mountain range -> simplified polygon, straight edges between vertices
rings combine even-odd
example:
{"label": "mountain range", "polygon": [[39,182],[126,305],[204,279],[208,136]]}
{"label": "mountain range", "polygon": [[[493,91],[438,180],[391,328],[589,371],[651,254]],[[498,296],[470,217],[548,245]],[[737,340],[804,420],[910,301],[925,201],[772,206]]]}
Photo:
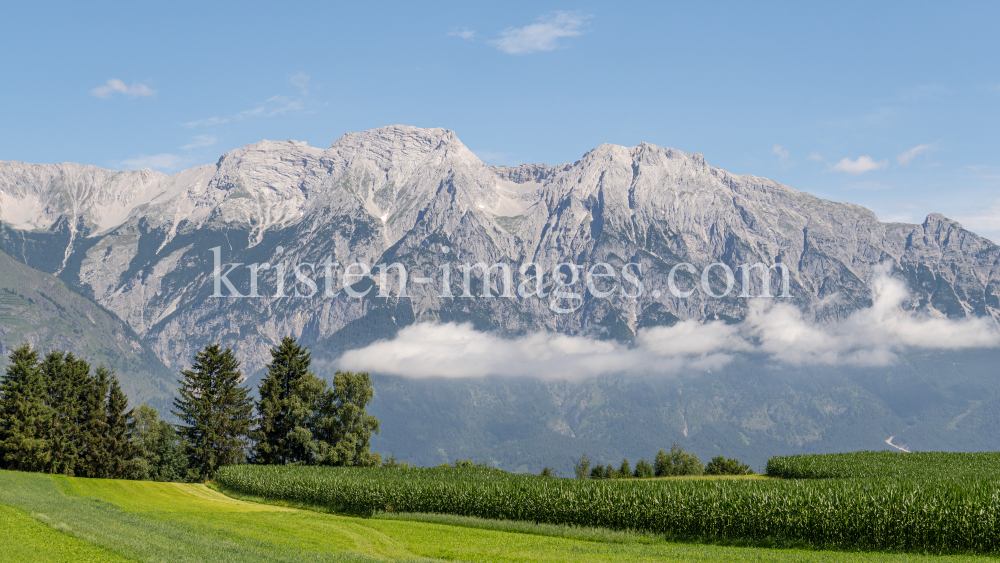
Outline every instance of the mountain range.
{"label": "mountain range", "polygon": [[[262,141],[224,154],[218,162],[167,176],[150,170],[118,172],[85,165],[0,162],[0,249],[21,274],[2,278],[18,308],[0,316],[5,351],[18,340],[69,348],[105,362],[119,357],[134,400],[166,401],[176,376],[201,346],[214,342],[233,347],[253,383],[281,336],[293,335],[311,347],[321,376],[336,368],[344,354],[427,326],[455,325],[509,342],[540,334],[566,336],[579,345],[634,350],[667,329],[698,325],[740,327],[759,317],[759,294],[782,295],[781,270],[787,271],[787,297],[773,297],[809,326],[836,326],[876,307],[887,275],[901,288],[892,305],[901,315],[978,330],[992,327],[1000,311],[999,246],[934,213],[921,224],[884,223],[862,206],[823,200],[762,177],[735,175],[708,165],[702,156],[647,144],[630,147],[603,144],[569,165],[488,166],[467,149],[451,130],[392,126],[343,136],[325,150],[294,141]],[[655,454],[648,449],[683,442],[702,455],[733,451],[758,464],[770,453],[884,446],[889,433],[906,432],[911,447],[995,448],[998,421],[986,410],[1000,395],[988,368],[997,360],[990,341],[935,350],[906,348],[876,362],[826,361],[792,364],[768,354],[759,329],[725,351],[724,360],[670,373],[589,373],[577,378],[504,377],[503,368],[479,378],[414,379],[401,372],[378,373],[374,408],[386,430],[374,445],[426,464],[475,455],[513,469],[554,462],[565,469],[574,454],[587,448],[601,459]],[[409,274],[405,298],[397,273],[344,276],[355,265],[401,264]],[[78,306],[71,311],[24,300],[43,283]],[[612,274],[596,292],[584,290],[586,273],[600,263]],[[508,266],[514,285],[469,267],[477,263]],[[545,297],[514,292],[521,280],[545,271],[537,288]],[[38,329],[47,322],[71,325],[98,339],[55,337],[75,328]],[[766,289],[757,269],[744,280],[740,265],[762,264],[772,276]],[[253,274],[260,297],[237,297],[217,276],[219,266],[237,293],[249,294]],[[736,289],[717,299],[727,287],[724,269],[733,271]],[[570,283],[571,264],[582,267],[576,285]],[[696,289],[703,289],[681,298],[675,288]],[[579,296],[559,301],[559,288]],[[311,283],[293,275],[300,264]]]}

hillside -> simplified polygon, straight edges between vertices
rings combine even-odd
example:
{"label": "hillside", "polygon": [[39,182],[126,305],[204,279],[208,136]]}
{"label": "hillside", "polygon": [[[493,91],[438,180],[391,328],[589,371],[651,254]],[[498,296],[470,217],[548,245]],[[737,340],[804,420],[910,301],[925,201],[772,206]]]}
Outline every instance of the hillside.
{"label": "hillside", "polygon": [[135,402],[146,401],[163,410],[171,399],[175,383],[172,375],[129,327],[113,314],[75,292],[54,276],[32,269],[0,251],[0,366],[6,366],[8,352],[26,341],[44,352],[55,349],[72,352],[96,365],[102,363],[113,368],[122,382],[123,388]]}
{"label": "hillside", "polygon": [[915,451],[979,451],[1000,449],[1000,384],[995,376],[996,352],[970,353],[935,353],[905,357],[897,366],[872,368],[840,367],[789,368],[760,357],[740,359],[720,369],[665,378],[615,376],[577,381],[546,381],[533,378],[434,379],[418,380],[387,376],[375,377],[376,393],[371,409],[382,421],[382,433],[372,439],[373,448],[426,466],[466,458],[495,462],[504,469],[537,472],[550,465],[568,475],[584,450],[595,463],[618,463],[626,456],[633,465],[641,458],[649,459],[675,441],[705,461],[716,455],[735,456],[759,470],[774,455],[892,449],[886,439]]}

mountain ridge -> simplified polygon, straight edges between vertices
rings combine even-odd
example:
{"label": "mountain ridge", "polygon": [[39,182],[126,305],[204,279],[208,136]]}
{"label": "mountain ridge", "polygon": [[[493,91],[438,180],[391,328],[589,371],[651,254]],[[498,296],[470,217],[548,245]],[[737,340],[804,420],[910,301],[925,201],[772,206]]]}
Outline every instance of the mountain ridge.
{"label": "mountain ridge", "polygon": [[[841,318],[871,303],[874,268],[888,259],[914,296],[904,307],[946,317],[998,316],[1000,288],[996,279],[1000,247],[936,213],[920,224],[884,223],[863,206],[827,201],[762,177],[734,174],[709,166],[703,156],[643,143],[634,147],[600,144],[572,164],[495,167],[484,164],[449,130],[391,126],[359,133],[346,133],[325,150],[295,141],[262,141],[225,153],[217,162],[167,176],[150,171],[114,172],[81,165],[34,165],[0,162],[0,218],[3,222],[3,250],[29,263],[38,254],[49,258],[32,266],[60,276],[126,321],[169,366],[182,364],[223,326],[241,326],[240,358],[255,370],[267,360],[267,350],[283,333],[320,343],[383,305],[379,300],[325,300],[322,304],[270,298],[223,306],[211,300],[210,247],[226,248],[225,262],[262,263],[277,257],[277,247],[291,250],[280,258],[318,263],[325,255],[372,264],[399,262],[415,272],[437,271],[446,246],[451,260],[509,264],[608,263],[617,269],[637,262],[649,287],[667,288],[667,273],[678,263],[782,264],[789,268],[791,300],[819,320]],[[414,321],[471,320],[478,328],[516,334],[542,330],[630,340],[639,328],[667,319],[744,318],[747,304],[738,298],[712,299],[698,293],[687,299],[646,295],[634,300],[587,300],[575,315],[556,315],[540,300],[483,300],[470,307],[412,290],[408,306]],[[491,280],[486,283],[498,294],[502,289]]]}
{"label": "mountain ridge", "polygon": [[[708,165],[703,156],[651,145],[596,147],[571,164],[490,166],[483,163],[449,130],[394,126],[343,136],[325,150],[294,141],[261,141],[226,153],[217,162],[167,176],[147,170],[118,172],[74,164],[46,165],[0,162],[0,250],[37,271],[13,285],[63,282],[126,325],[140,347],[164,365],[150,378],[135,359],[121,376],[134,399],[168,404],[168,376],[187,366],[197,349],[214,342],[233,348],[253,386],[279,338],[290,334],[312,349],[316,373],[329,379],[343,353],[425,329],[420,323],[460,326],[515,342],[540,333],[574,336],[579,345],[622,350],[641,348],[643,335],[687,322],[737,325],[748,318],[751,303],[737,291],[718,299],[699,292],[683,299],[668,292],[670,271],[686,261],[701,270],[713,263],[783,265],[789,270],[789,302],[815,326],[833,325],[873,306],[880,277],[887,272],[906,287],[898,315],[995,320],[1000,310],[1000,248],[938,213],[918,224],[884,223],[863,206],[827,201],[756,175],[736,175]],[[719,368],[683,370],[672,375],[632,373],[563,380],[526,377],[418,379],[378,373],[372,412],[382,419],[386,431],[372,442],[376,449],[429,465],[459,457],[488,459],[512,470],[554,464],[567,472],[583,448],[603,463],[652,455],[675,440],[704,458],[724,453],[760,465],[768,455],[885,447],[889,435],[912,448],[995,448],[1000,389],[991,376],[996,350],[904,352],[889,366],[790,364],[766,353],[737,353]],[[647,291],[635,297],[598,298],[585,291],[572,313],[556,313],[549,298],[506,296],[499,280],[475,271],[468,281],[475,298],[462,298],[462,265],[478,263],[506,265],[519,276],[519,266],[533,261],[545,266],[544,292],[557,288],[551,269],[558,263],[609,264],[616,272],[637,263]],[[410,275],[409,298],[400,298],[398,278],[389,276],[384,297],[377,272],[350,281],[363,298],[348,297],[340,270],[330,279],[339,296],[327,299],[321,264],[327,257],[342,263],[402,263]],[[270,264],[258,279],[261,298],[214,298],[215,248],[221,263]],[[318,294],[311,298],[277,297],[276,265],[285,264],[285,295],[310,289],[295,280],[292,266],[311,262]],[[6,346],[31,332],[25,323],[41,314],[19,304],[3,336]],[[85,333],[90,319],[49,319],[73,334]],[[249,270],[243,265],[228,277],[241,292],[249,293]],[[450,264],[452,297],[442,297],[441,271]],[[689,288],[701,280],[680,268],[675,281]],[[721,294],[725,279],[708,277],[710,289]],[[754,277],[748,292],[759,296],[762,280]],[[771,282],[772,295],[782,293],[778,275]],[[437,275],[429,286],[413,280]],[[618,289],[637,290],[622,279]]]}

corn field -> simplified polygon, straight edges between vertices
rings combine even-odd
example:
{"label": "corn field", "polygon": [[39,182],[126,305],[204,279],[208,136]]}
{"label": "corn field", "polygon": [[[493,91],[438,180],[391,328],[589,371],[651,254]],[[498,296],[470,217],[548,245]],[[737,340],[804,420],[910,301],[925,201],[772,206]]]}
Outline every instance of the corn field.
{"label": "corn field", "polygon": [[886,451],[866,451],[850,453],[785,456],[772,457],[767,461],[766,475],[789,479],[828,478],[862,478],[885,477],[910,478],[950,478],[959,480],[986,477],[1000,478],[1000,452],[964,453],[938,452],[918,452],[910,453]]}
{"label": "corn field", "polygon": [[[995,552],[1000,550],[1000,478],[995,467],[981,475],[959,477],[929,468],[910,476],[900,469],[887,475],[831,479],[609,480],[598,481],[533,477],[484,468],[338,468],[271,466],[238,466],[222,468],[216,479],[220,486],[236,493],[323,506],[335,511],[368,515],[378,512],[425,512],[644,531],[689,538],[798,540],[820,546],[861,547],[870,549]],[[861,463],[862,472],[889,462],[878,459],[869,463],[865,456],[839,459]],[[831,472],[837,463],[806,462],[803,467],[824,467]],[[781,458],[783,466],[793,467],[795,459]],[[962,467],[976,467],[977,460]]]}

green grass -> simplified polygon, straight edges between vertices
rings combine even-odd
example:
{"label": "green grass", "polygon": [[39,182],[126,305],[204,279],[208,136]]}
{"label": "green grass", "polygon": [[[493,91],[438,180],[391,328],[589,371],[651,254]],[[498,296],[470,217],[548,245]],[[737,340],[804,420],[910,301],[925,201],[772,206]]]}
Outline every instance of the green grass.
{"label": "green grass", "polygon": [[851,479],[730,479],[592,480],[557,479],[513,474],[490,468],[345,468],[286,466],[243,466],[222,468],[217,481],[224,491],[326,507],[330,511],[369,515],[380,512],[419,512],[649,532],[677,538],[764,541],[783,544],[805,542],[811,545],[849,549],[857,546],[879,550],[994,553],[1000,550],[1000,478],[986,470],[986,477],[973,477],[971,472],[956,474],[937,468],[925,468],[917,477],[901,477],[905,472]]}
{"label": "green grass", "polygon": [[[7,534],[7,530],[35,526],[36,533],[49,534],[51,545],[91,546],[97,560],[120,561],[123,557],[143,561],[366,561],[449,560],[499,562],[675,561],[830,562],[864,561],[945,563],[987,560],[978,557],[829,552],[797,549],[775,549],[672,543],[650,535],[620,533],[598,530],[425,515],[391,515],[365,519],[241,501],[223,495],[203,485],[85,479],[0,471],[0,505],[15,515],[16,526],[4,527],[0,548],[18,542],[21,534]],[[60,554],[38,551],[36,560],[60,560]],[[0,560],[25,560],[7,554],[15,552],[0,549]],[[34,512],[43,521],[26,522],[24,511]],[[83,550],[65,560],[87,560]]]}
{"label": "green grass", "polygon": [[58,528],[46,524],[44,515],[35,513],[35,519],[28,513],[9,506],[0,505],[0,560],[25,562],[40,561],[91,562],[124,562],[130,560],[109,550],[93,545],[71,535],[71,530],[65,526]]}

